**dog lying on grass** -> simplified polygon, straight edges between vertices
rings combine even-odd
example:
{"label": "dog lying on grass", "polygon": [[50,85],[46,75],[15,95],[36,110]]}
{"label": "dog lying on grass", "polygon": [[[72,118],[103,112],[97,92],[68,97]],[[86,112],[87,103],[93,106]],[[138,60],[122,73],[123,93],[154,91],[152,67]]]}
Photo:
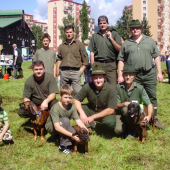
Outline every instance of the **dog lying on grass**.
{"label": "dog lying on grass", "polygon": [[166,75],[167,73],[168,75],[168,71],[166,70],[162,70],[162,74],[164,79]]}
{"label": "dog lying on grass", "polygon": [[79,145],[85,145],[85,155],[88,155],[88,141],[90,141],[89,135],[88,131],[84,128],[82,128],[76,125],[75,127],[74,125],[74,128],[76,131],[77,132],[72,135],[78,135],[78,136],[82,141],[83,142],[79,142],[79,143],[75,141],[74,149],[72,155],[73,156],[75,156],[77,152],[77,145],[81,144]]}
{"label": "dog lying on grass", "polygon": [[[145,142],[145,138],[147,133],[146,129],[146,125],[148,122],[144,120],[144,117],[148,115],[148,111],[147,106],[143,105],[143,107],[144,107],[142,112],[140,112],[140,107],[138,103],[133,103],[133,102],[129,104],[128,107],[127,115],[130,119],[136,130],[138,136],[137,140],[142,141],[143,145]],[[154,107],[153,110],[152,114],[151,119],[150,121],[153,128],[153,134],[155,131],[154,116],[155,112],[154,111]]]}
{"label": "dog lying on grass", "polygon": [[27,102],[20,103],[20,108],[28,111],[30,114],[31,124],[32,122],[34,132],[34,136],[33,140],[36,140],[37,136],[37,127],[39,127],[41,132],[41,141],[45,141],[44,136],[44,132],[45,124],[50,113],[49,111],[41,111],[40,105],[39,107],[31,101],[27,101]]}

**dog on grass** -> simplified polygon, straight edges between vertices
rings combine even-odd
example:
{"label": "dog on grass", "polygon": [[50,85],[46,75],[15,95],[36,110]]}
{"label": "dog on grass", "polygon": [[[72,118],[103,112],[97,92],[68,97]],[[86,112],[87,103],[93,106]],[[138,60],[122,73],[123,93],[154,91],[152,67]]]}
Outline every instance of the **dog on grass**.
{"label": "dog on grass", "polygon": [[166,70],[162,70],[162,74],[164,79],[166,75],[167,73],[168,75],[168,71]]}
{"label": "dog on grass", "polygon": [[88,131],[84,128],[82,128],[76,125],[75,127],[74,125],[74,129],[77,131],[72,135],[75,136],[73,135],[78,135],[78,137],[83,141],[81,142],[76,142],[75,140],[74,149],[72,155],[73,156],[75,156],[77,152],[77,145],[81,144],[79,145],[85,145],[85,155],[88,155],[88,141],[90,141],[89,135]]}
{"label": "dog on grass", "polygon": [[[145,138],[147,134],[146,127],[147,122],[144,121],[144,117],[147,116],[148,116],[148,111],[147,106],[143,105],[143,110],[141,113],[140,108],[140,107],[138,103],[135,103],[133,102],[129,104],[128,107],[127,115],[130,119],[136,130],[138,136],[137,140],[142,141],[143,145],[145,142]],[[154,113],[154,108],[153,106],[153,110],[152,114],[151,119],[150,121],[153,129],[153,134],[155,131],[154,117],[155,111]]]}
{"label": "dog on grass", "polygon": [[49,115],[50,115],[50,113],[47,109],[47,111],[42,111],[40,107],[39,105],[39,107],[31,101],[25,101],[27,102],[20,103],[20,108],[25,110],[29,112],[30,114],[31,124],[32,122],[34,132],[34,136],[33,140],[36,140],[37,136],[37,127],[41,128],[40,129],[41,135],[41,141],[45,141],[44,136],[44,132],[45,124]]}

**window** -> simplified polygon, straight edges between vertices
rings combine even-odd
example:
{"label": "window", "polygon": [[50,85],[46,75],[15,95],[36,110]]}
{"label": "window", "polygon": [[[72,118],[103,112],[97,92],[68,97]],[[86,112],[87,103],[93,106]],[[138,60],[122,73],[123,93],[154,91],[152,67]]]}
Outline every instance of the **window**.
{"label": "window", "polygon": [[56,35],[56,32],[54,32],[54,35]]}
{"label": "window", "polygon": [[54,5],[56,5],[56,2],[54,2]]}
{"label": "window", "polygon": [[54,47],[54,50],[56,50],[56,47]]}
{"label": "window", "polygon": [[78,13],[76,16],[79,17]]}
{"label": "window", "polygon": [[56,25],[56,22],[54,22],[54,25]]}
{"label": "window", "polygon": [[54,15],[56,15],[56,12],[54,12]]}
{"label": "window", "polygon": [[56,20],[56,17],[54,17],[54,20]]}
{"label": "window", "polygon": [[54,30],[56,30],[56,27],[54,27]]}
{"label": "window", "polygon": [[146,10],[146,7],[143,7],[143,10]]}
{"label": "window", "polygon": [[146,1],[143,1],[143,4],[146,4]]}
{"label": "window", "polygon": [[54,42],[54,45],[56,45],[56,42]]}
{"label": "window", "polygon": [[54,10],[56,10],[56,7],[54,7]]}
{"label": "window", "polygon": [[56,40],[56,37],[54,37],[54,40]]}
{"label": "window", "polygon": [[143,13],[143,17],[146,17],[146,13]]}
{"label": "window", "polygon": [[76,12],[79,12],[79,10],[76,10]]}

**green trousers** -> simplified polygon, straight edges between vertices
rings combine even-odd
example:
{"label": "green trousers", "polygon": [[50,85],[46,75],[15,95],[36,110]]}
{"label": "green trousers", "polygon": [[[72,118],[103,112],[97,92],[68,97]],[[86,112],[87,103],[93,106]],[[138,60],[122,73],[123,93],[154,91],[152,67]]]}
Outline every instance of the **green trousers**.
{"label": "green trousers", "polygon": [[157,100],[156,96],[157,84],[156,69],[154,68],[152,68],[149,72],[137,73],[136,77],[134,81],[144,86],[144,88],[146,91],[150,99],[150,100],[154,107],[157,107]]}
{"label": "green trousers", "polygon": [[[113,115],[109,115],[97,120],[95,120],[101,122],[103,126],[104,126],[108,129],[110,130],[114,130],[116,125],[116,117],[114,113]],[[88,117],[93,115],[97,113],[96,112],[92,110],[86,105],[82,105],[82,108]]]}
{"label": "green trousers", "polygon": [[21,67],[22,63],[20,64],[16,64],[18,65],[14,66],[14,78],[17,79],[17,70],[19,72],[20,78],[23,78],[23,71]]}

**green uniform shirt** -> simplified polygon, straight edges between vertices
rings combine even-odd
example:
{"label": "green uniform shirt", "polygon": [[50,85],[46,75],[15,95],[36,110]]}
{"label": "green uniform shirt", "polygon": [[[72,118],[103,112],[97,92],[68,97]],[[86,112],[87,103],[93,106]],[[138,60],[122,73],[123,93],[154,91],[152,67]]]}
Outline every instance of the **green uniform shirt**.
{"label": "green uniform shirt", "polygon": [[143,101],[143,104],[147,105],[151,104],[150,100],[144,88],[139,84],[135,82],[133,82],[133,84],[132,88],[128,92],[125,86],[124,81],[123,83],[117,84],[116,89],[117,87],[117,103],[130,102],[138,102],[138,104],[141,104]]}
{"label": "green uniform shirt", "polygon": [[39,60],[43,61],[45,68],[45,72],[49,73],[53,75],[54,75],[54,63],[56,63],[56,56],[55,51],[50,49],[46,50],[42,49],[38,49],[40,50],[37,50],[34,56],[34,61]]}
{"label": "green uniform shirt", "polygon": [[60,118],[65,117],[66,117],[70,120],[72,119],[76,120],[80,119],[78,115],[77,111],[74,105],[70,103],[67,107],[67,109],[62,108],[59,103],[58,101],[57,103],[53,105],[50,111],[51,119],[52,117],[53,124],[59,122],[60,120]]}
{"label": "green uniform shirt", "polygon": [[87,54],[85,47],[83,43],[77,40],[75,40],[69,44],[65,41],[64,43],[59,46],[58,51],[58,56],[57,60],[61,60],[60,68],[61,67],[70,67],[79,68],[83,65],[87,66],[89,63],[88,57]]}
{"label": "green uniform shirt", "polygon": [[0,121],[4,127],[5,123],[5,122],[9,122],[7,114],[5,110],[1,107],[0,108]]}
{"label": "green uniform shirt", "polygon": [[132,64],[134,65],[136,70],[143,69],[141,70],[147,71],[151,69],[153,65],[153,58],[155,58],[160,55],[160,52],[157,47],[155,42],[151,37],[144,35],[142,35],[142,37],[139,43],[135,42],[132,38],[132,37],[126,40],[125,41],[122,46],[118,56],[118,60],[120,60],[126,63],[127,62],[128,64]]}
{"label": "green uniform shirt", "polygon": [[103,87],[100,91],[96,89],[94,83],[90,83],[83,86],[83,87],[79,92],[74,98],[79,101],[81,102],[87,97],[89,104],[88,102],[88,107],[92,110],[96,112],[99,112],[107,108],[117,109],[117,104],[116,97],[117,91],[116,93],[116,88],[115,88],[111,85],[109,83],[105,82]]}
{"label": "green uniform shirt", "polygon": [[[31,76],[26,80],[24,88],[23,97],[23,98],[27,98],[31,100],[31,101],[37,105],[41,105],[41,104],[46,98],[39,89],[35,83],[33,77],[33,75]],[[53,93],[59,93],[57,85],[56,80],[53,75],[50,74],[45,72],[43,80],[39,81],[36,80],[37,83],[43,91],[47,96]]]}
{"label": "green uniform shirt", "polygon": [[[95,59],[100,60],[98,61],[109,60],[116,60],[118,53],[115,49],[110,41],[106,36],[105,34],[104,37],[100,31],[98,33],[94,33],[91,38],[90,43],[88,47],[89,51],[94,52],[94,55]],[[121,39],[119,35],[116,31],[112,31],[112,36],[115,41],[120,45],[121,45]]]}

